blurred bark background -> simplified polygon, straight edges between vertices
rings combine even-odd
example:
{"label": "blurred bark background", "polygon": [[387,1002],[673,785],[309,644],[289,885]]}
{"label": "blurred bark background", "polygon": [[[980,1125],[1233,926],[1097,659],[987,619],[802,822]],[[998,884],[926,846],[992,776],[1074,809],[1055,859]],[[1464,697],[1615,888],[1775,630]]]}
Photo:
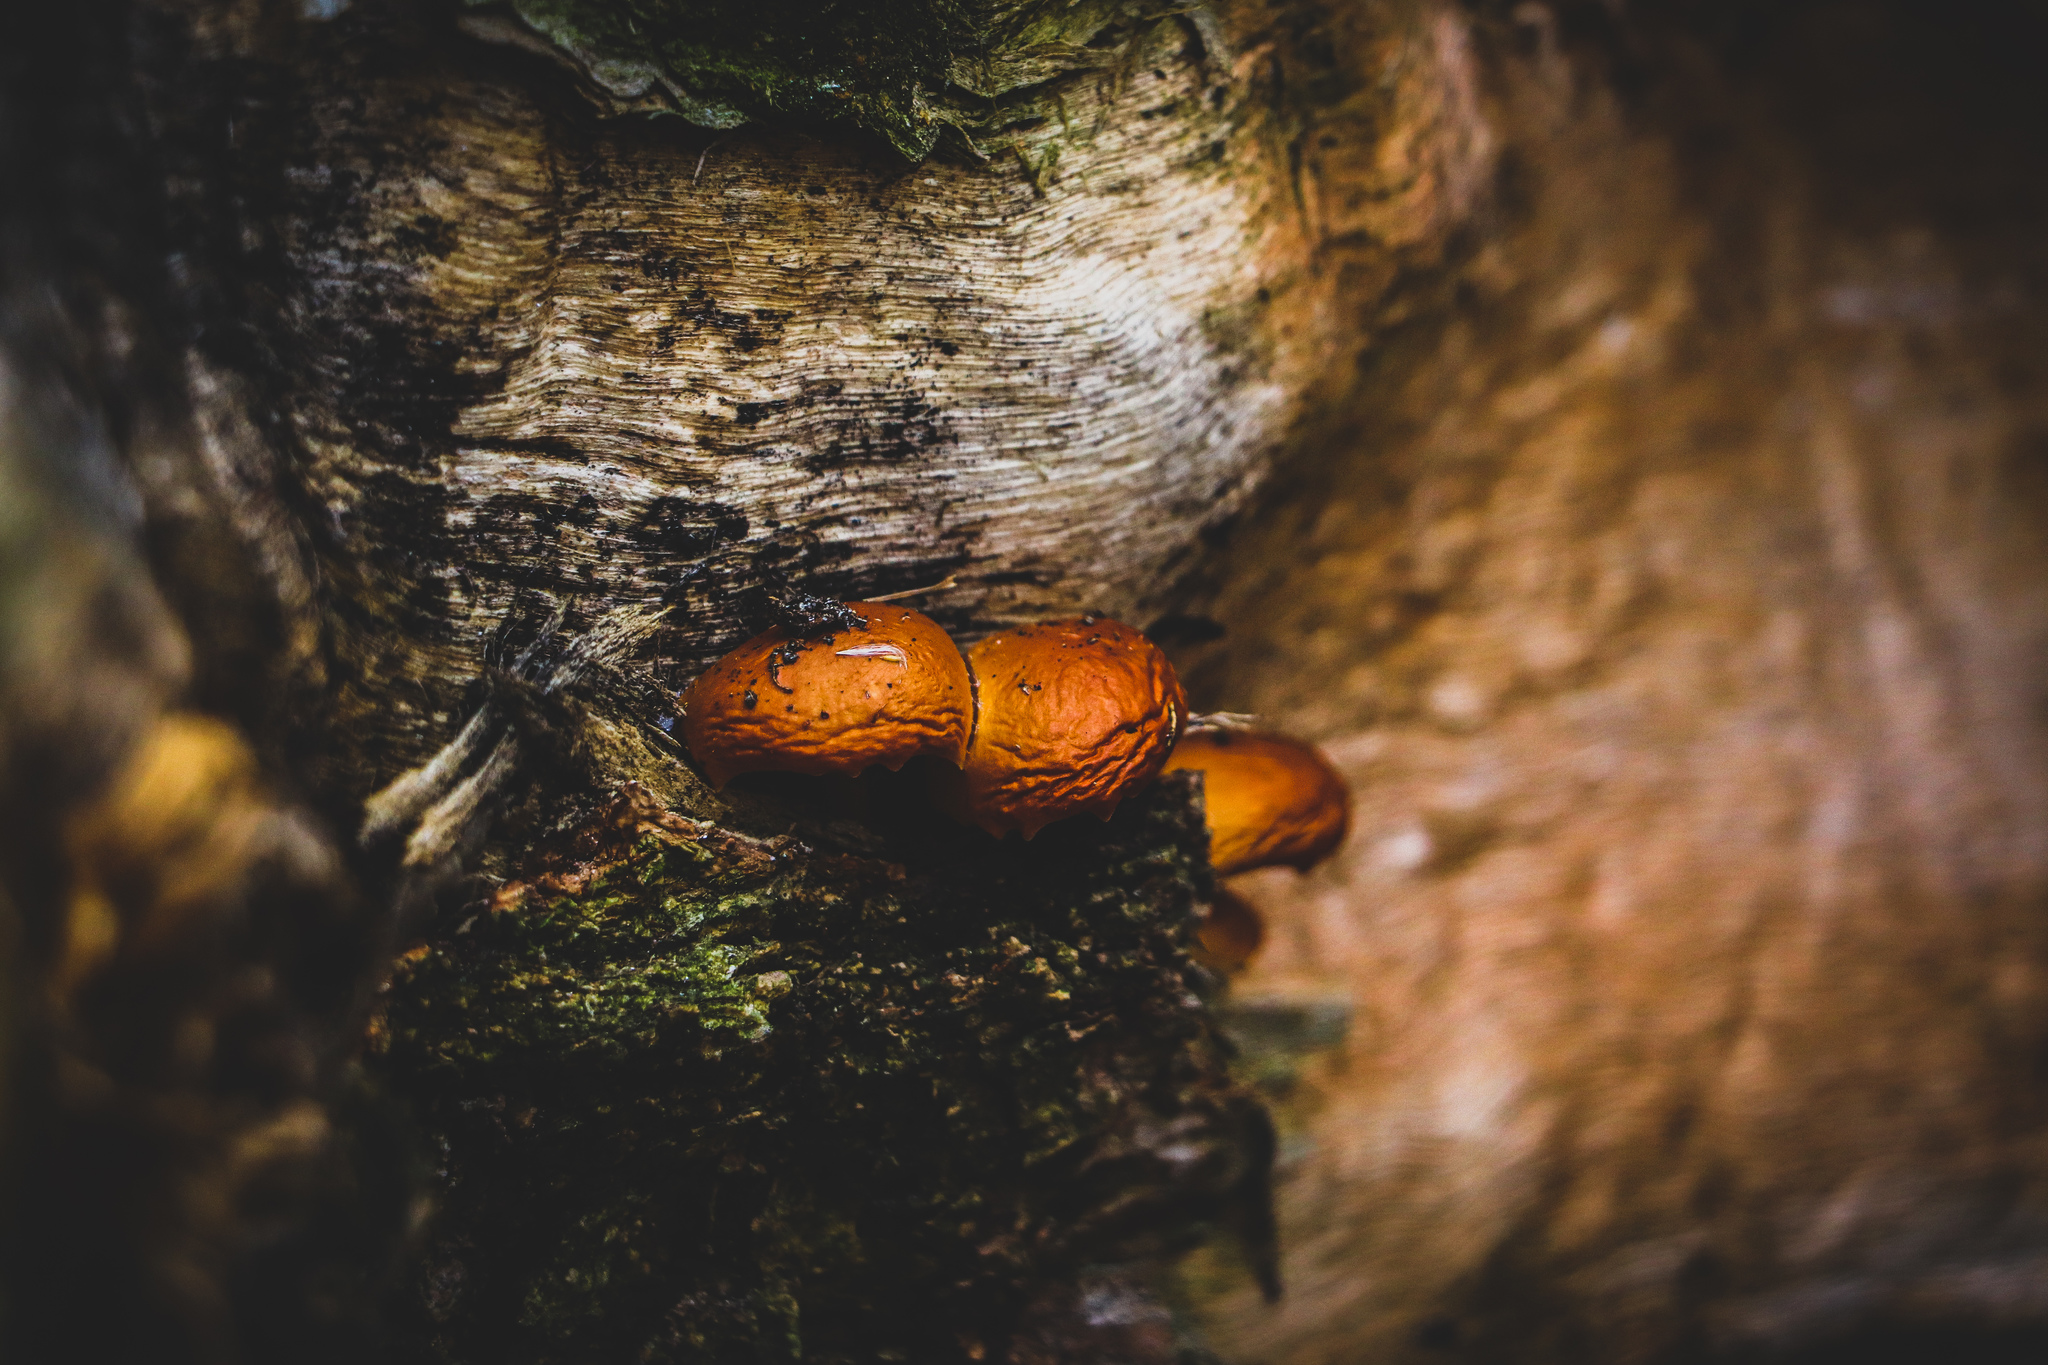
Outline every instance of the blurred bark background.
{"label": "blurred bark background", "polygon": [[[602,828],[626,783],[683,843],[803,834],[806,886],[894,860],[942,901],[976,882],[847,794],[708,791],[667,738],[669,695],[789,588],[853,597],[952,580],[922,604],[965,641],[1014,621],[1094,608],[1149,628],[1180,659],[1198,707],[1247,711],[1325,744],[1354,786],[1354,836],[1330,868],[1249,879],[1273,941],[1213,1009],[1279,1124],[1277,1304],[1225,1238],[1134,1285],[1083,1276],[1084,1239],[1007,1290],[988,1342],[951,1335],[921,1356],[1250,1362],[2038,1358],[2048,1326],[2048,762],[2042,104],[2039,6],[1234,0],[1211,5],[721,7],[485,6],[92,0],[18,23],[4,59],[4,427],[0,440],[0,783],[8,1342],[21,1358],[372,1359],[417,1350],[453,1281],[420,1278],[453,1213],[432,1096],[360,1066],[360,1039],[392,960],[456,961],[467,916],[546,848]],[[1042,965],[1092,931],[1060,905],[1123,866],[1145,999],[1178,1000],[1174,917],[1207,888],[1156,806],[1151,846],[1068,841],[1044,893]],[[1203,1072],[1203,1174],[1140,1161],[1158,1253],[1258,1164],[1241,1094]],[[1157,1096],[1074,1110],[1140,1157],[1173,1149]],[[1127,1053],[1174,1075],[1209,1026],[1143,1022]],[[679,1293],[663,1358],[717,1358],[689,1325],[722,1312]],[[502,1358],[625,1359],[574,1335]]]}

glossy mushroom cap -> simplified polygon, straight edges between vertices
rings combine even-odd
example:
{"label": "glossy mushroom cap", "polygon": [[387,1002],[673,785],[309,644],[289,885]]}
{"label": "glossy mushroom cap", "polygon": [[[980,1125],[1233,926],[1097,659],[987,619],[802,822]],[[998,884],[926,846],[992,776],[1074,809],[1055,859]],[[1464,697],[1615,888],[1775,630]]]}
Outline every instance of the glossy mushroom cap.
{"label": "glossy mushroom cap", "polygon": [[1220,972],[1234,972],[1243,968],[1265,942],[1264,920],[1249,902],[1229,890],[1219,888],[1196,930],[1196,942],[1191,947],[1191,955],[1204,965]]}
{"label": "glossy mushroom cap", "polygon": [[1208,823],[1211,833],[1210,859],[1217,875],[1227,875],[1269,865],[1288,865],[1305,871],[1339,846],[1349,826],[1349,792],[1341,778],[1312,746],[1277,735],[1225,730],[1203,730],[1187,735],[1170,758],[1169,769],[1202,769]]}
{"label": "glossy mushroom cap", "polygon": [[943,778],[941,798],[960,817],[1000,837],[1014,829],[1031,838],[1047,824],[1085,811],[1107,820],[1123,797],[1158,776],[1181,730],[1187,712],[1184,696],[1170,661],[1141,633],[1107,618],[1082,618],[1009,629],[974,646],[967,655],[977,691],[978,718],[963,772]]}
{"label": "glossy mushroom cap", "polygon": [[849,607],[867,622],[863,628],[794,641],[781,627],[761,633],[724,656],[683,692],[682,739],[716,788],[744,771],[777,771],[816,775],[855,775],[875,764],[895,770],[919,754],[934,754],[958,766],[964,759],[973,725],[973,686],[960,653],[939,625],[916,611],[890,604],[850,603]]}

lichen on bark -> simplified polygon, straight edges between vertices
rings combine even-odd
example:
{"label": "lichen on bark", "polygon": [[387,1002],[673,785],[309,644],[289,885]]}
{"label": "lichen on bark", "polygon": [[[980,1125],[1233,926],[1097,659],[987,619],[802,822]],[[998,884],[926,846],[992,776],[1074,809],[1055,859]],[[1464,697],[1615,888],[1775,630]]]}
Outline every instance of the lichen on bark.
{"label": "lichen on bark", "polygon": [[[1220,1225],[1267,1259],[1269,1128],[1260,1105],[1230,1080],[1204,997],[1209,982],[1185,955],[1188,930],[1208,879],[1197,787],[1173,775],[1107,822],[1070,821],[1027,846],[905,817],[865,852],[745,836],[675,815],[633,788],[551,857],[551,870],[501,888],[487,909],[406,960],[391,988],[375,1047],[386,1082],[411,1100],[441,1153],[440,1208],[418,1290],[435,1356],[444,1361],[1000,1359],[1028,1307],[1091,1265],[1157,1257]],[[900,785],[882,805],[910,811]]]}
{"label": "lichen on bark", "polygon": [[885,138],[908,160],[923,160],[949,126],[973,142],[1033,116],[1039,102],[1030,91],[1068,74],[1113,66],[1137,31],[1162,17],[1189,12],[1191,5],[1142,0],[850,0],[825,5],[802,0],[724,0],[686,5],[657,0],[469,0],[487,23],[508,16],[583,72],[606,102],[622,110],[674,113],[705,127],[725,129],[756,120],[854,126]]}

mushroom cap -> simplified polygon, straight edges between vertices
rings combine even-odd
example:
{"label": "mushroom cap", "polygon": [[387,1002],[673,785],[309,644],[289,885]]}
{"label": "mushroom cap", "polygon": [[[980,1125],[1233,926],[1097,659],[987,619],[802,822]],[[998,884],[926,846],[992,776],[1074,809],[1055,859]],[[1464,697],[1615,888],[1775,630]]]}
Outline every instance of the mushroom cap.
{"label": "mushroom cap", "polygon": [[1085,811],[1107,820],[1123,797],[1158,776],[1186,719],[1185,697],[1170,661],[1138,631],[1106,618],[1083,617],[1006,630],[975,645],[967,654],[977,690],[977,722],[962,773],[942,775],[941,794],[957,816],[999,837],[1014,829],[1031,838],[1048,823]]}
{"label": "mushroom cap", "polygon": [[1288,865],[1304,871],[1331,853],[1345,837],[1349,822],[1349,792],[1342,779],[1314,747],[1279,735],[1227,730],[1201,730],[1186,736],[1171,757],[1168,768],[1203,770],[1207,818],[1211,836],[1210,859],[1216,874],[1226,875],[1268,865]]}
{"label": "mushroom cap", "polygon": [[683,691],[682,739],[715,788],[744,771],[783,771],[820,776],[855,775],[874,764],[897,770],[912,757],[931,753],[958,766],[964,759],[973,725],[973,686],[963,657],[943,630],[923,614],[895,604],[847,603],[866,623],[863,628],[799,640],[779,626],[753,637],[724,656]]}
{"label": "mushroom cap", "polygon": [[1221,972],[1234,972],[1244,967],[1265,941],[1265,926],[1262,916],[1248,901],[1227,889],[1219,888],[1196,929],[1197,939],[1190,952],[1203,965]]}

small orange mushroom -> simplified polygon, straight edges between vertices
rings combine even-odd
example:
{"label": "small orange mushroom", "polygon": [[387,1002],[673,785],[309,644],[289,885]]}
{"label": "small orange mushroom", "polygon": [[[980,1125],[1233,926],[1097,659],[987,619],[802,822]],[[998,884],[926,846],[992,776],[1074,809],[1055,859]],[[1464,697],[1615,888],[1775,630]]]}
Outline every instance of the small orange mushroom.
{"label": "small orange mushroom", "polygon": [[1226,889],[1219,888],[1196,929],[1197,939],[1191,950],[1197,961],[1219,972],[1234,972],[1244,967],[1265,941],[1265,927],[1262,917],[1245,899]]}
{"label": "small orange mushroom", "polygon": [[1218,729],[1197,731],[1185,737],[1166,767],[1203,770],[1212,867],[1219,876],[1271,865],[1288,865],[1304,871],[1330,854],[1342,841],[1349,824],[1349,794],[1344,782],[1317,750],[1304,743],[1276,735]]}
{"label": "small orange mushroom", "polygon": [[1107,618],[1085,617],[1009,629],[974,646],[967,655],[977,691],[978,719],[962,772],[941,777],[941,796],[957,816],[1000,837],[1015,829],[1030,839],[1047,824],[1085,811],[1107,820],[1124,797],[1158,776],[1186,720],[1186,700],[1172,665],[1155,645],[1135,630]]}
{"label": "small orange mushroom", "polygon": [[822,776],[855,775],[875,764],[895,770],[915,756],[931,753],[957,766],[964,760],[973,726],[973,685],[962,656],[942,628],[919,612],[895,605],[857,602],[845,604],[865,625],[811,638],[795,638],[781,626],[760,633],[727,654],[684,690],[682,733],[687,748],[717,788],[744,771],[779,771]]}

